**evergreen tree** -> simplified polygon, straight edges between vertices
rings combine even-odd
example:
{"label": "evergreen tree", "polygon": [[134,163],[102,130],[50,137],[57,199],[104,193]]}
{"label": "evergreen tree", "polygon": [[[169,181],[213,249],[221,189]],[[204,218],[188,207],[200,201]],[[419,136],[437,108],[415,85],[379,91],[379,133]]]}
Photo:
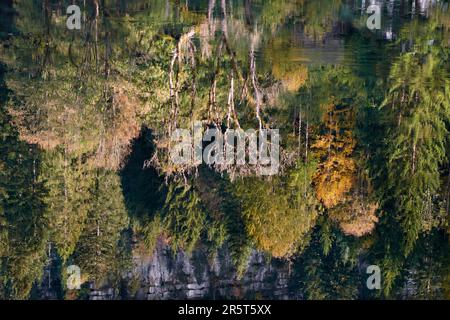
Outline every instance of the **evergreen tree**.
{"label": "evergreen tree", "polygon": [[45,201],[47,205],[47,216],[49,220],[51,231],[50,239],[57,249],[59,254],[65,263],[74,251],[80,236],[85,226],[88,213],[92,208],[91,199],[91,194],[95,181],[95,177],[94,173],[87,164],[83,162],[81,158],[70,158],[65,150],[61,151],[57,151],[49,152],[43,166],[45,183],[48,191]]}
{"label": "evergreen tree", "polygon": [[90,207],[87,217],[85,227],[78,241],[74,254],[74,261],[81,269],[83,280],[88,281],[94,281],[97,285],[108,279],[108,278],[114,270],[115,260],[118,250],[118,244],[122,230],[128,226],[128,219],[121,190],[120,180],[117,174],[103,170],[94,171],[95,183],[90,196]]}
{"label": "evergreen tree", "polygon": [[[392,200],[393,205],[392,209],[403,231],[404,237],[404,254],[408,255],[412,250],[416,241],[421,233],[427,230],[427,220],[432,219],[436,216],[436,206],[433,197],[439,193],[441,182],[440,169],[446,162],[446,145],[448,141],[448,131],[447,127],[450,117],[450,84],[447,76],[448,68],[445,62],[449,60],[448,50],[438,25],[431,23],[424,26],[413,23],[410,28],[418,28],[422,31],[417,37],[410,52],[402,53],[398,60],[393,66],[390,77],[391,81],[391,88],[383,105],[387,111],[392,125],[388,142],[387,169],[389,174],[386,198]],[[432,45],[426,40],[431,38],[435,39]],[[405,29],[405,34],[410,29]]]}

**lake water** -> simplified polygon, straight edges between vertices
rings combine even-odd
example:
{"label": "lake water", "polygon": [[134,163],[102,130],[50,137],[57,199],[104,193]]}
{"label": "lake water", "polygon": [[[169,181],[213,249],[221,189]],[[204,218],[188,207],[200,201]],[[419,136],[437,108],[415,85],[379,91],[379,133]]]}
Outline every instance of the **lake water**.
{"label": "lake water", "polygon": [[[450,107],[450,14],[448,1],[428,0],[239,0],[107,0],[77,1],[68,14],[69,1],[20,1],[1,2],[0,188],[0,284],[0,299],[200,299],[204,298],[249,299],[449,299]],[[229,132],[276,130],[281,139],[269,141],[278,162],[276,174],[263,175],[264,163],[251,161],[252,139],[243,140],[243,162],[195,162],[194,154],[208,149],[200,137],[214,128],[210,157],[226,151],[223,142]],[[173,162],[173,154],[189,160]],[[252,145],[261,151],[261,139]]]}

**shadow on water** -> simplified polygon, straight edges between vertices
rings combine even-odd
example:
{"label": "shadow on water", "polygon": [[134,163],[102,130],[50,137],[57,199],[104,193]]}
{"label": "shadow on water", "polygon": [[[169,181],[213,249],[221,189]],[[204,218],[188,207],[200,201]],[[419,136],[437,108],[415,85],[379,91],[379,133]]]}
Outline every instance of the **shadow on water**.
{"label": "shadow on water", "polygon": [[151,216],[163,205],[166,191],[164,182],[153,167],[144,167],[145,161],[151,159],[155,150],[152,133],[149,128],[143,128],[139,137],[132,142],[132,151],[127,160],[127,161],[120,174],[121,178],[123,192],[125,200],[125,204],[130,217],[142,221]]}

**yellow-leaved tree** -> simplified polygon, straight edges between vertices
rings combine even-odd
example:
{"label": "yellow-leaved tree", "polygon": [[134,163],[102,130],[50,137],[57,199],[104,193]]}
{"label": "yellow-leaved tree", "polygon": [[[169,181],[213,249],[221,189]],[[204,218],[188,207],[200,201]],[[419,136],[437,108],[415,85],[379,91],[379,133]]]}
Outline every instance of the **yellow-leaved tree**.
{"label": "yellow-leaved tree", "polygon": [[248,235],[254,242],[257,248],[268,253],[277,258],[287,258],[305,247],[309,241],[308,234],[314,225],[318,214],[316,208],[317,203],[311,187],[311,179],[316,167],[314,162],[300,163],[285,176],[272,178],[269,182],[258,178],[245,178],[236,183],[236,195],[241,201],[243,217]]}
{"label": "yellow-leaved tree", "polygon": [[354,113],[351,107],[338,107],[334,101],[330,101],[325,107],[323,123],[323,134],[319,135],[312,147],[319,160],[318,170],[314,177],[314,182],[317,198],[322,202],[325,207],[329,209],[345,201],[348,193],[354,184],[356,179],[356,163],[352,156],[356,143],[352,131],[354,124]]}

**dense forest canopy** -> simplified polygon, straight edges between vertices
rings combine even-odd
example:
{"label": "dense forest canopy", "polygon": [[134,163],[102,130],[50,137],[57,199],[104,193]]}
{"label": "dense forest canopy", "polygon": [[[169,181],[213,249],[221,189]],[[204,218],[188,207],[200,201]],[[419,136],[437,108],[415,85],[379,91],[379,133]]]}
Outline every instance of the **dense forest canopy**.
{"label": "dense forest canopy", "polygon": [[[327,0],[186,0],[102,0],[82,1],[48,0],[2,1],[0,41],[0,299],[42,298],[42,282],[49,281],[58,298],[84,299],[89,289],[111,283],[122,296],[132,297],[133,258],[140,254],[152,255],[159,242],[168,245],[174,253],[182,251],[189,255],[200,248],[212,261],[224,248],[230,252],[238,280],[245,274],[251,252],[263,252],[268,259],[286,262],[290,267],[289,290],[306,299],[450,298],[450,76],[450,11],[448,1],[375,1],[382,7],[382,30],[368,30],[365,1]],[[190,129],[199,121],[204,129],[217,128],[224,134],[233,129],[279,129],[281,136],[280,155],[281,167],[277,176],[261,177],[254,165],[208,165],[193,162],[178,166],[170,161],[173,132],[178,129]],[[380,265],[383,282],[382,291],[370,291],[365,287],[366,265]],[[68,289],[66,267],[77,264],[82,271],[83,290]],[[81,6],[81,30],[68,30],[66,8],[73,3]]]}

